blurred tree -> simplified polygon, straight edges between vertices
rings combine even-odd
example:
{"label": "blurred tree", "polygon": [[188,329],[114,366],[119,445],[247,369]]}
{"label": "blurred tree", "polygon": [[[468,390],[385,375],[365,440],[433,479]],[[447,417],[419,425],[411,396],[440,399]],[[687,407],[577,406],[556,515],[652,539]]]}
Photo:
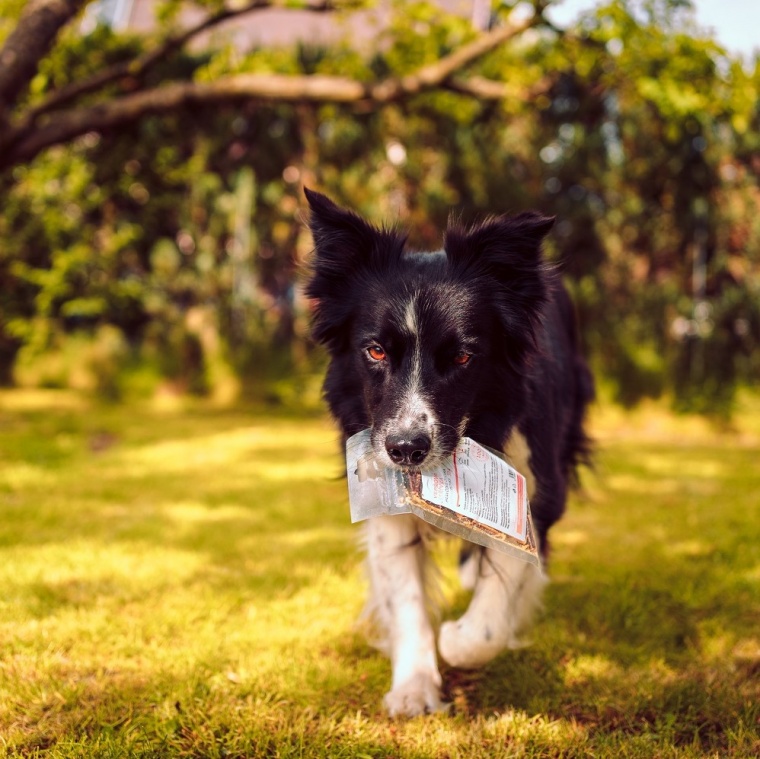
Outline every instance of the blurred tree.
{"label": "blurred tree", "polygon": [[[584,122],[584,136],[563,168],[571,180],[583,176],[582,187],[572,186],[559,202],[576,199],[592,213],[580,219],[603,246],[605,265],[599,259],[582,274],[594,282],[586,289],[595,305],[590,316],[598,329],[588,334],[605,373],[615,379],[619,399],[632,403],[643,394],[657,394],[667,387],[681,408],[728,410],[738,381],[753,381],[753,374],[744,374],[742,354],[759,345],[760,333],[748,326],[757,322],[759,302],[738,295],[736,279],[726,269],[727,239],[738,232],[736,215],[727,214],[729,196],[746,208],[758,207],[757,171],[740,170],[736,147],[747,139],[749,123],[758,108],[757,69],[751,76],[710,39],[701,35],[688,12],[690,2],[615,2],[586,17],[583,24],[589,43],[567,51],[575,79],[582,79],[581,91],[596,93],[596,123]],[[760,259],[760,227],[747,218],[740,252],[748,276],[738,288],[746,295],[757,288]],[[587,239],[575,246],[575,221],[562,248],[574,256],[590,246]],[[744,183],[725,183],[734,169],[746,178]],[[593,145],[596,158],[589,161],[588,151]],[[563,216],[579,217],[568,209]],[[580,297],[581,309],[590,303]]]}
{"label": "blurred tree", "polygon": [[[141,37],[98,27],[86,34],[63,18],[85,3],[59,3],[32,55],[19,41],[20,28],[35,29],[46,0],[6,3],[20,21],[10,28],[0,52],[24,50],[27,63],[11,87],[0,75],[0,195],[0,364],[26,382],[73,382],[114,393],[114,377],[147,366],[182,389],[205,392],[237,375],[282,371],[306,342],[293,284],[309,243],[296,219],[302,183],[312,183],[379,222],[402,217],[416,246],[436,248],[451,208],[466,216],[539,206],[559,219],[548,245],[576,295],[585,341],[597,367],[623,403],[669,391],[685,409],[727,410],[738,384],[756,381],[760,351],[760,152],[760,65],[750,72],[692,26],[687,2],[616,0],[583,18],[575,31],[555,30],[539,13],[515,23],[509,3],[498,7],[491,31],[483,33],[430,3],[401,3],[371,56],[346,44],[318,47],[190,50],[187,43],[222,19],[273,5],[202,3],[209,15],[189,31]],[[90,374],[72,357],[88,335]],[[164,2],[166,24],[174,23],[180,1]],[[321,13],[343,5],[319,3],[310,7]]]}

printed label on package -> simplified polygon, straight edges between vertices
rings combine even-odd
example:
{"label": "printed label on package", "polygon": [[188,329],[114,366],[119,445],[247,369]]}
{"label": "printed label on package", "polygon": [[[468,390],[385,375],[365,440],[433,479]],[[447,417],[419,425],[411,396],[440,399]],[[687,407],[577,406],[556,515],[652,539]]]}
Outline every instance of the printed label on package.
{"label": "printed label on package", "polygon": [[522,541],[526,539],[528,504],[525,478],[505,462],[471,439],[463,438],[449,460],[433,472],[421,474],[421,495],[423,499],[447,508]]}

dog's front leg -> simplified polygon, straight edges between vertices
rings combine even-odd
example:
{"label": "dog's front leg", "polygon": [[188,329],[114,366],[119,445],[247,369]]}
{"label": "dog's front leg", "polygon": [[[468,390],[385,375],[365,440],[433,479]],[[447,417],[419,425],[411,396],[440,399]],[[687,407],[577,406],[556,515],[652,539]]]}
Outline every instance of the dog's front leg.
{"label": "dog's front leg", "polygon": [[371,605],[388,638],[388,647],[392,663],[392,687],[383,700],[390,716],[412,716],[441,708],[440,693],[441,678],[438,670],[434,632],[428,615],[425,588],[425,567],[427,552],[421,537],[416,517],[409,515],[396,515],[373,518],[368,523],[368,560],[372,591]]}
{"label": "dog's front leg", "polygon": [[515,557],[491,550],[478,548],[473,559],[477,558],[478,564],[473,597],[467,611],[459,620],[446,622],[441,627],[439,638],[439,648],[442,658],[451,665],[464,668],[475,668],[483,665],[505,649],[520,647],[519,635],[526,627],[539,604],[546,579],[542,570]]}

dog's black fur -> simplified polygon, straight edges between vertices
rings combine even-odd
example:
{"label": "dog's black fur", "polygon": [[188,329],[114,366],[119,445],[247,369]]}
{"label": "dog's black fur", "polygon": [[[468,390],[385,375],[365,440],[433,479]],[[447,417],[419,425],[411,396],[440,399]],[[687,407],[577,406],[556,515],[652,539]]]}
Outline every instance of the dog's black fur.
{"label": "dog's black fur", "polygon": [[541,260],[541,242],[554,221],[534,212],[491,218],[474,227],[450,226],[445,235],[443,251],[428,253],[407,252],[405,236],[394,230],[377,228],[318,193],[305,190],[311,208],[310,225],[316,249],[306,293],[314,302],[313,334],[317,341],[326,345],[330,358],[324,396],[345,437],[371,426],[375,451],[390,465],[426,467],[451,454],[462,434],[495,449],[501,449],[517,429],[527,442],[536,489],[530,504],[541,549],[546,552],[548,529],[564,512],[568,487],[575,478],[577,465],[587,457],[590,444],[582,426],[585,410],[593,395],[593,380],[578,347],[573,306],[557,274]]}

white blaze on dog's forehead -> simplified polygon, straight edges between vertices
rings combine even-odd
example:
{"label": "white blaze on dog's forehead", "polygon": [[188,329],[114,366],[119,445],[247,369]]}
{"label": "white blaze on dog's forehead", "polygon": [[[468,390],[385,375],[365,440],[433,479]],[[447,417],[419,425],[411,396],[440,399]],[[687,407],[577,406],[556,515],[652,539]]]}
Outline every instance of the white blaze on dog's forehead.
{"label": "white blaze on dog's forehead", "polygon": [[409,301],[406,306],[404,318],[404,324],[411,335],[416,337],[418,333],[417,304],[417,297],[415,293]]}
{"label": "white blaze on dog's forehead", "polygon": [[422,342],[420,338],[418,312],[419,304],[418,293],[413,293],[405,308],[405,324],[412,338],[410,369],[407,390],[403,397],[400,407],[400,420],[402,424],[412,428],[424,419],[428,422],[432,421],[432,411],[426,399],[422,385]]}
{"label": "white blaze on dog's forehead", "polygon": [[433,411],[426,396],[422,381],[422,367],[421,342],[416,335],[415,337],[410,364],[407,384],[399,405],[399,420],[402,426],[410,428],[417,426],[421,423],[426,426],[432,426],[434,419]]}
{"label": "white blaze on dog's forehead", "polygon": [[399,394],[396,405],[397,410],[392,421],[393,426],[401,430],[417,429],[421,427],[431,429],[434,421],[432,409],[423,386],[423,373],[422,342],[420,333],[419,306],[419,293],[414,291],[397,312],[401,327],[405,333],[407,359],[403,390]]}

